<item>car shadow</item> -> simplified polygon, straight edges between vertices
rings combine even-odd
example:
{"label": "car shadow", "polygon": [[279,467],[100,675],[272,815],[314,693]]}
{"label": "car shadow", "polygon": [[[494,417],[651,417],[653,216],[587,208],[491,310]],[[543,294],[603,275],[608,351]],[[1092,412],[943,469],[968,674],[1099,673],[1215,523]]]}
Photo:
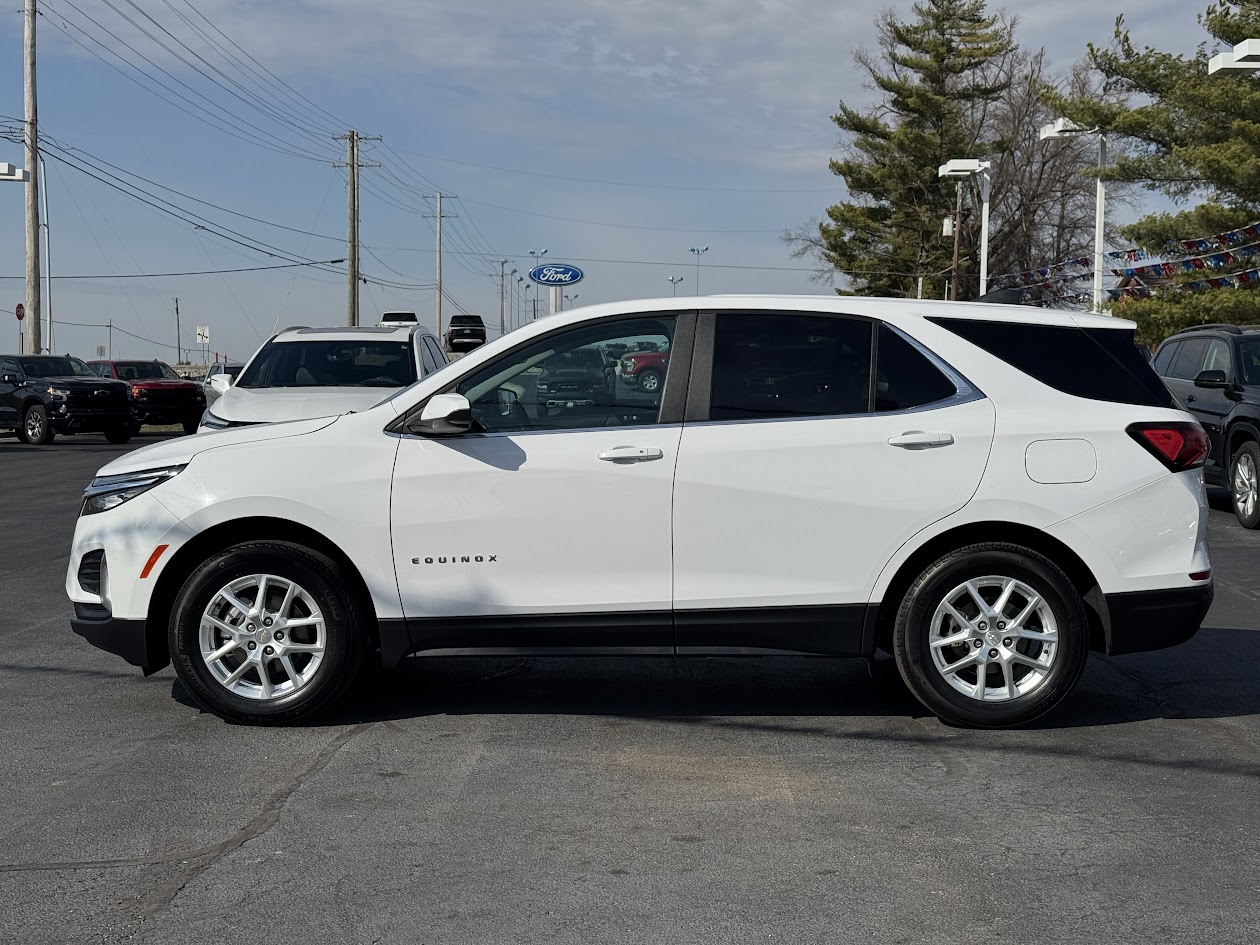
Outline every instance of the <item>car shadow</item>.
{"label": "car shadow", "polygon": [[[668,720],[697,724],[729,724],[720,720],[738,718],[740,726],[806,734],[830,731],[812,719],[847,717],[932,718],[901,682],[893,659],[882,654],[872,661],[800,657],[702,657],[679,659],[643,657],[462,657],[409,659],[393,672],[371,668],[334,711],[305,724],[316,727],[395,721],[437,715],[577,715]],[[1169,650],[1118,657],[1092,654],[1081,684],[1066,702],[1031,727],[1046,730],[1110,726],[1160,719],[1219,719],[1252,716],[1260,710],[1260,632],[1255,629],[1205,628],[1191,641]],[[193,704],[176,680],[171,693],[182,704]]]}

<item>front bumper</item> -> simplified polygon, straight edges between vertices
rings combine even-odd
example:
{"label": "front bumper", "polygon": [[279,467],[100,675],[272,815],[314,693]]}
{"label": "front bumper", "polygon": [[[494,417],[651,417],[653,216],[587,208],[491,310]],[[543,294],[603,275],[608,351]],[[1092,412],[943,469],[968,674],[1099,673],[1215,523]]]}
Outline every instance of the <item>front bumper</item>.
{"label": "front bumper", "polygon": [[71,629],[97,648],[121,657],[129,663],[142,668],[147,676],[169,665],[170,660],[165,641],[148,632],[145,620],[117,619],[104,607],[75,603],[75,616],[71,618]]}
{"label": "front bumper", "polygon": [[48,407],[49,426],[57,433],[99,432],[132,427],[136,417],[130,408],[118,409],[107,408],[97,409],[74,407],[59,404]]}
{"label": "front bumper", "polygon": [[188,422],[199,422],[206,408],[204,403],[199,402],[191,404],[175,405],[150,405],[138,403],[136,409],[136,422],[140,424],[164,425],[171,424],[182,424]]}
{"label": "front bumper", "polygon": [[1214,594],[1214,585],[1211,581],[1190,587],[1111,594],[1105,595],[1108,611],[1105,629],[1106,652],[1111,655],[1141,652],[1168,648],[1187,641],[1198,631],[1211,605]]}

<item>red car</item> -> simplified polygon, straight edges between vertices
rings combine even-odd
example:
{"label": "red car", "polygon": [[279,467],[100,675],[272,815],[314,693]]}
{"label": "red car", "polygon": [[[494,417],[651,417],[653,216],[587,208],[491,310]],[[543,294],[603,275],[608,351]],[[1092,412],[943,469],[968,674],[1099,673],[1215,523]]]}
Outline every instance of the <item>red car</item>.
{"label": "red car", "polygon": [[620,360],[620,376],[622,381],[648,393],[660,392],[669,358],[669,350],[640,350],[624,352]]}
{"label": "red car", "polygon": [[201,384],[181,377],[169,366],[159,361],[118,360],[89,362],[91,368],[99,375],[125,381],[131,386],[137,422],[133,432],[137,432],[143,424],[157,425],[180,424],[189,435],[197,431],[201,417],[206,408],[205,394]]}

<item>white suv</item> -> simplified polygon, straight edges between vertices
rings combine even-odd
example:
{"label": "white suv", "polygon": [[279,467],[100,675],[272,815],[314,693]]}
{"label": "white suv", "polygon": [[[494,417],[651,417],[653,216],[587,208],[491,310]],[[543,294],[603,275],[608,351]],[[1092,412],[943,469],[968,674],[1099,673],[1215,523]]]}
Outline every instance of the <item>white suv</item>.
{"label": "white suv", "polygon": [[413,324],[382,324],[376,327],[292,328],[280,332],[264,343],[234,379],[227,371],[207,377],[212,393],[217,395],[202,417],[198,432],[255,424],[322,417],[370,408],[394,392],[439,369],[447,363],[437,339],[429,330],[417,327]]}
{"label": "white suv", "polygon": [[[910,689],[929,709],[953,723],[994,727],[1025,723],[1056,706],[1076,686],[1091,648],[1114,655],[1175,645],[1194,635],[1213,597],[1202,473],[1207,436],[1178,405],[1133,345],[1133,323],[1111,318],[992,305],[828,297],[733,297],[624,302],[559,313],[497,340],[373,408],[356,414],[170,440],[126,455],[105,466],[86,491],[66,579],[77,633],[152,673],[172,660],[190,696],[212,713],[247,722],[287,722],[326,707],[344,692],[364,659],[475,654],[820,655],[862,657],[891,650]],[[613,383],[606,403],[578,397],[538,410],[537,378],[556,354],[647,341],[669,351],[657,389]]]}

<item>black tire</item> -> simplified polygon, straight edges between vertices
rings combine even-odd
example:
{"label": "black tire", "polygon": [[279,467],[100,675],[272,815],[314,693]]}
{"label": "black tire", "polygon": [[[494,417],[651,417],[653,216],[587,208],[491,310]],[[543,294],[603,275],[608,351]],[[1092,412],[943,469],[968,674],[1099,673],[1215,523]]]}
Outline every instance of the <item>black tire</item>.
{"label": "black tire", "polygon": [[197,433],[200,423],[199,418],[195,420],[185,420],[182,425],[185,435],[191,435]]}
{"label": "black tire", "polygon": [[34,445],[44,445],[52,443],[55,438],[55,434],[50,424],[46,408],[40,404],[32,404],[23,414],[22,423],[19,429],[19,438],[22,442]]}
{"label": "black tire", "polygon": [[637,382],[639,389],[648,392],[655,392],[660,390],[662,378],[661,372],[655,369],[649,368],[641,372],[638,377]]}
{"label": "black tire", "polygon": [[[1008,543],[983,543],[960,548],[928,566],[909,588],[897,612],[893,636],[894,657],[907,687],[923,705],[947,723],[968,727],[997,728],[1024,725],[1052,710],[1077,686],[1089,653],[1089,625],[1083,601],[1068,577],[1053,561],[1030,549]],[[1045,678],[1033,690],[1005,701],[983,701],[954,689],[934,662],[931,645],[933,614],[951,592],[968,580],[992,575],[1013,578],[1040,596],[1053,615],[1058,637],[1057,649]],[[1004,681],[1006,670],[998,671]]]}
{"label": "black tire", "polygon": [[130,428],[115,428],[104,431],[104,435],[108,442],[112,444],[125,444],[132,438],[132,432]]}
{"label": "black tire", "polygon": [[[180,592],[173,609],[168,634],[169,647],[176,673],[193,700],[202,708],[228,720],[248,724],[288,724],[328,709],[351,687],[363,663],[366,644],[362,628],[364,617],[363,606],[348,589],[350,585],[336,562],[303,546],[281,542],[258,541],[237,545],[216,553],[190,575]],[[295,692],[271,700],[251,699],[232,692],[219,682],[202,657],[199,639],[201,617],[218,591],[232,581],[255,574],[273,575],[295,582],[308,592],[324,616],[326,641],[323,657],[312,679]]]}
{"label": "black tire", "polygon": [[1243,443],[1231,458],[1228,485],[1231,497],[1231,504],[1237,520],[1247,529],[1260,529],[1260,501],[1254,501],[1250,513],[1245,512],[1238,503],[1239,495],[1236,486],[1239,465],[1250,459],[1250,468],[1253,475],[1260,470],[1260,445],[1253,441],[1248,441]]}

